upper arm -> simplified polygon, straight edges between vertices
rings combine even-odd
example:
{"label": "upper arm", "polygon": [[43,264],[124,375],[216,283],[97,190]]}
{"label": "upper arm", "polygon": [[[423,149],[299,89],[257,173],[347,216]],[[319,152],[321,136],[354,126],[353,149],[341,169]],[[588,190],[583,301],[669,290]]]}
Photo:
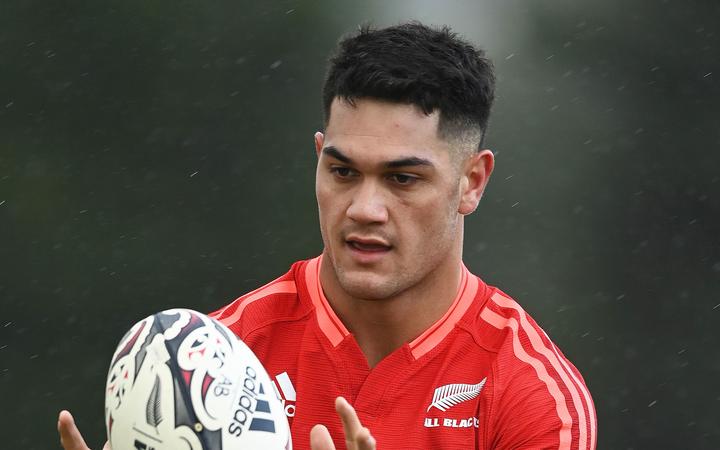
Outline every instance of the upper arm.
{"label": "upper arm", "polygon": [[567,361],[558,361],[558,370],[550,364],[528,363],[514,371],[511,379],[499,384],[503,391],[496,393],[496,403],[493,408],[492,431],[489,441],[492,449],[525,449],[594,450],[596,441],[596,427],[594,405],[582,378]]}
{"label": "upper arm", "polygon": [[594,450],[596,445],[596,419],[593,401],[581,375],[540,328],[523,315],[519,319],[511,318],[506,322],[510,331],[494,362],[495,381],[487,441],[490,449],[525,449]]}
{"label": "upper arm", "polygon": [[525,449],[594,450],[596,445],[596,418],[592,399],[583,379],[575,367],[570,363],[542,329],[532,320],[518,304],[504,294],[497,292],[491,297],[492,301],[481,313],[481,317],[493,327],[504,332],[494,364],[495,379],[492,411],[489,422],[488,447],[495,449]]}

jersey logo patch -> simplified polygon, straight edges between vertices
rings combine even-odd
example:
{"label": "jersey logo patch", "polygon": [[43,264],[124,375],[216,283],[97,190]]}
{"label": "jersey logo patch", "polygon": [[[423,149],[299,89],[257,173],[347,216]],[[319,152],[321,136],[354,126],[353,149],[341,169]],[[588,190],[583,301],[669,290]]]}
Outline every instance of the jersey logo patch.
{"label": "jersey logo patch", "polygon": [[294,386],[287,372],[283,372],[275,376],[275,380],[273,382],[276,392],[280,395],[286,416],[290,418],[294,417],[296,409],[295,405],[297,394]]}
{"label": "jersey logo patch", "polygon": [[434,407],[441,411],[445,412],[450,408],[460,403],[474,399],[479,395],[486,382],[485,378],[477,384],[464,384],[458,383],[445,385],[435,389],[432,401],[428,407],[426,412],[428,412]]}

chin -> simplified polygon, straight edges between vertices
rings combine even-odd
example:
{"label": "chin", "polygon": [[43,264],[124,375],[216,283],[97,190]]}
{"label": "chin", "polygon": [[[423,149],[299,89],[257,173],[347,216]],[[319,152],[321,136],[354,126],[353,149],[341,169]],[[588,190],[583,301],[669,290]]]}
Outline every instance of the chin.
{"label": "chin", "polygon": [[389,298],[397,294],[401,291],[397,282],[389,279],[384,276],[369,276],[366,274],[358,274],[356,275],[344,273],[338,273],[338,279],[340,287],[349,295],[355,298],[370,300],[381,300]]}

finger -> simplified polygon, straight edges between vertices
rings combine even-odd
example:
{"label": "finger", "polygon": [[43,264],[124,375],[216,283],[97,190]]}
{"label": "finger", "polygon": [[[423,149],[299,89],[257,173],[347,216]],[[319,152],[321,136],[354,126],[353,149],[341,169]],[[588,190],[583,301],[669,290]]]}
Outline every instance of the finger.
{"label": "finger", "polygon": [[105,445],[103,446],[103,450],[112,450],[111,446],[109,441],[106,441]]}
{"label": "finger", "polygon": [[58,431],[60,435],[61,444],[65,450],[89,450],[73,419],[72,415],[68,411],[64,410],[59,413],[58,422]]}
{"label": "finger", "polygon": [[345,439],[348,450],[374,450],[376,445],[375,440],[371,435],[368,429],[363,427],[354,408],[342,397],[336,398],[336,410],[340,416],[342,421],[345,435]]}
{"label": "finger", "polygon": [[359,450],[376,450],[376,442],[370,433],[369,428],[363,427],[355,437],[356,449]]}
{"label": "finger", "polygon": [[323,425],[318,424],[314,426],[311,430],[310,437],[310,442],[311,450],[335,450],[334,444],[327,428]]}
{"label": "finger", "polygon": [[345,398],[341,397],[337,397],[335,404],[336,410],[340,417],[343,425],[345,438],[349,446],[355,437],[361,430],[363,428],[361,424],[354,408],[349,404]]}

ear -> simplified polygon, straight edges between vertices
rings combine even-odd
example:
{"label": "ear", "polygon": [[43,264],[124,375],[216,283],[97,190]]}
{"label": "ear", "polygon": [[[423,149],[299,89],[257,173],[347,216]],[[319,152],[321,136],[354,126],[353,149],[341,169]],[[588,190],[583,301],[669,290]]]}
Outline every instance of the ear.
{"label": "ear", "polygon": [[494,167],[494,156],[491,150],[485,149],[473,155],[465,162],[461,176],[460,185],[460,200],[458,208],[458,212],[463,215],[468,215],[475,211],[479,203]]}
{"label": "ear", "polygon": [[319,158],[323,147],[324,137],[323,133],[318,131],[314,135],[314,140],[316,152],[317,157]]}

